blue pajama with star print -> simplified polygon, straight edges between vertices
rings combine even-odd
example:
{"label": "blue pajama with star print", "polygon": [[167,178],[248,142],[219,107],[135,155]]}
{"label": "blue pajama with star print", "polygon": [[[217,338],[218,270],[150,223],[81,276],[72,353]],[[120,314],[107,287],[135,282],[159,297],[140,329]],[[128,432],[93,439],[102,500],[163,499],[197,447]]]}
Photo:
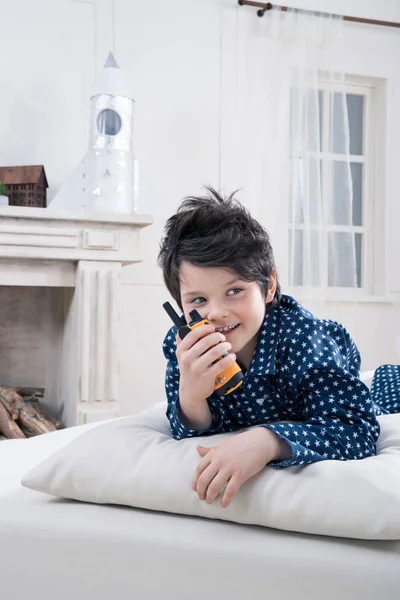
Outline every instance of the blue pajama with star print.
{"label": "blue pajama with star print", "polygon": [[220,397],[214,393],[207,400],[212,417],[212,426],[205,430],[197,430],[184,426],[179,415],[179,367],[176,356],[176,326],[171,328],[164,339],[163,352],[168,361],[166,373],[167,414],[173,437],[177,439],[235,431],[257,425],[269,428],[290,445],[293,454],[289,460],[275,461],[270,464],[277,467],[309,464],[317,461],[361,459],[376,454],[376,442],[380,431],[377,416],[391,412],[400,412],[400,366],[386,365],[377,369],[370,389],[359,380],[360,354],[352,338],[343,326],[334,321],[317,319],[294,299],[284,295],[278,307],[269,310],[263,322],[255,352],[241,386],[233,393]]}

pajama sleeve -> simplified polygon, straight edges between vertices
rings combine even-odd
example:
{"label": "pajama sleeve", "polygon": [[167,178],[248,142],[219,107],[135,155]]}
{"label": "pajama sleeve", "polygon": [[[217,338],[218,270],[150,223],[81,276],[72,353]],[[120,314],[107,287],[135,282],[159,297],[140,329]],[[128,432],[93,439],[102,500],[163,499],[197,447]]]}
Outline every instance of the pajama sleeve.
{"label": "pajama sleeve", "polygon": [[[271,466],[282,467],[297,465],[302,465],[324,460],[342,460],[359,459],[375,455],[379,426],[368,387],[358,379],[359,354],[357,349],[345,330],[339,331],[333,336],[322,335],[319,330],[307,336],[301,334],[291,343],[286,359],[286,387],[295,407],[296,419],[292,422],[263,424],[289,444],[292,450],[292,456],[289,460],[271,462]],[[346,343],[348,360],[341,351]]]}
{"label": "pajama sleeve", "polygon": [[175,355],[176,345],[175,339],[176,333],[176,329],[172,328],[166,337],[163,346],[163,352],[168,361],[167,366],[165,380],[165,388],[168,404],[166,413],[170,424],[172,436],[178,440],[190,437],[194,437],[202,435],[210,435],[223,432],[223,416],[221,407],[217,397],[211,396],[207,400],[212,418],[212,424],[210,428],[201,430],[192,429],[184,425],[181,418],[179,403],[179,385],[180,377],[179,366]]}

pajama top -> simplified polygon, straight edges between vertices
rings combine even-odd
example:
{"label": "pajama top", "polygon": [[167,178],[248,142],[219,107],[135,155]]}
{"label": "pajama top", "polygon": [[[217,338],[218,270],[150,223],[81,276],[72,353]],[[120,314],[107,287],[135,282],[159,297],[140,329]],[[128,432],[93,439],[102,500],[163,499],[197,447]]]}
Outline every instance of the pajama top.
{"label": "pajama top", "polygon": [[361,459],[376,454],[376,443],[380,430],[377,416],[390,412],[400,412],[400,367],[389,365],[381,367],[377,370],[370,390],[359,378],[360,366],[360,354],[352,338],[343,326],[334,321],[317,319],[291,296],[283,295],[278,307],[269,310],[261,327],[254,355],[240,387],[232,393],[221,397],[214,393],[207,400],[212,417],[211,428],[203,430],[190,429],[181,422],[179,411],[179,367],[176,356],[176,326],[171,327],[164,340],[163,351],[168,362],[165,381],[168,404],[167,413],[173,437],[177,439],[235,431],[257,425],[268,427],[291,446],[292,454],[290,459],[269,463],[276,467],[303,465],[328,459],[339,460]]}

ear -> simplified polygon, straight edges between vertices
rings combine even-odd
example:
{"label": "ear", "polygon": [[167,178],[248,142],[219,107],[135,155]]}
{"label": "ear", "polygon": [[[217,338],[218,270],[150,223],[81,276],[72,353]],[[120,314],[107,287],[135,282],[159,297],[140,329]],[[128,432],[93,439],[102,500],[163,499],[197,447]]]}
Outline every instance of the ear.
{"label": "ear", "polygon": [[273,299],[276,291],[277,283],[277,277],[276,270],[272,269],[267,293],[266,298],[266,304],[270,303]]}

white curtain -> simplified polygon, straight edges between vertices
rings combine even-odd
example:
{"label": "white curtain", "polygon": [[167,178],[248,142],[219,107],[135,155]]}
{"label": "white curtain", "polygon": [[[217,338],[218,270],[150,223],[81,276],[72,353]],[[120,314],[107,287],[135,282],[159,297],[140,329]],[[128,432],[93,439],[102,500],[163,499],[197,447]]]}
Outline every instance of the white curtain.
{"label": "white curtain", "polygon": [[243,196],[252,198],[251,209],[270,232],[277,257],[280,274],[284,288],[320,299],[328,299],[333,290],[356,288],[362,284],[361,261],[362,244],[359,229],[362,219],[360,203],[353,204],[353,180],[358,171],[351,161],[348,110],[351,97],[344,92],[345,75],[334,70],[341,50],[340,44],[343,22],[340,18],[307,12],[273,9],[260,19],[250,10],[238,20],[240,104],[239,138],[242,154],[241,172]]}

